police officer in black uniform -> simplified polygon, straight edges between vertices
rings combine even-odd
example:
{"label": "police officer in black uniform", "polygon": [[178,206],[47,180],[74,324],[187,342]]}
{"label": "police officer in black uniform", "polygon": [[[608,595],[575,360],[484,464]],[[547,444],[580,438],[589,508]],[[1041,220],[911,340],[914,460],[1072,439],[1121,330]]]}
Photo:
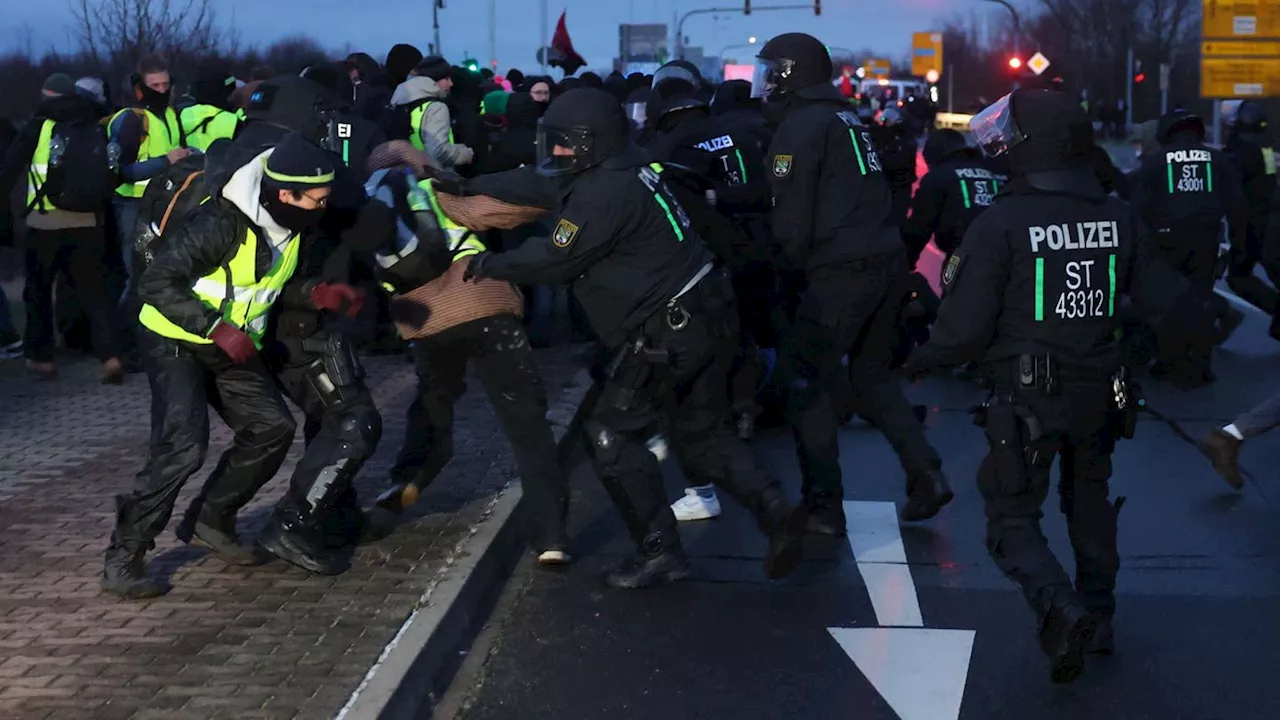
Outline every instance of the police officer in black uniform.
{"label": "police officer in black uniform", "polygon": [[[1227,217],[1233,247],[1244,247],[1248,213],[1237,170],[1223,153],[1204,144],[1205,126],[1201,118],[1186,111],[1173,111],[1161,118],[1157,132],[1162,151],[1145,157],[1132,182],[1131,205],[1145,223],[1166,260],[1197,288],[1204,303],[1222,309],[1212,298],[1215,279],[1222,218]],[[1211,334],[1206,334],[1184,355],[1164,347],[1150,373],[1156,377],[1167,377],[1181,388],[1197,387],[1215,380],[1210,368]]]}
{"label": "police officer in black uniform", "polygon": [[869,129],[891,187],[892,199],[891,221],[900,228],[904,223],[911,204],[913,186],[917,178],[917,143],[908,125],[905,113],[895,105],[890,105],[878,114]]}
{"label": "police officer in black uniform", "polygon": [[901,232],[907,245],[909,262],[913,268],[931,237],[938,249],[945,253],[947,260],[953,254],[973,220],[991,205],[1000,189],[1008,183],[1008,177],[990,169],[977,148],[970,147],[961,133],[952,129],[941,129],[930,134],[924,145],[923,154],[928,170],[914,196],[910,215]]}
{"label": "police officer in black uniform", "polygon": [[[1245,199],[1250,209],[1243,244],[1232,248],[1227,279],[1228,285],[1236,294],[1265,312],[1272,313],[1276,309],[1277,292],[1254,274],[1255,266],[1263,260],[1265,233],[1272,207],[1272,196],[1277,190],[1277,181],[1275,153],[1267,132],[1267,119],[1264,107],[1256,101],[1244,101],[1239,105],[1224,151],[1235,164],[1240,173]],[[1263,263],[1273,285],[1280,281],[1280,268]]]}
{"label": "police officer in black uniform", "polygon": [[[932,518],[953,496],[941,472],[941,460],[924,437],[923,426],[888,371],[889,349],[863,343],[879,314],[898,315],[907,295],[908,279],[905,246],[890,216],[891,190],[869,132],[831,82],[832,64],[826,48],[814,36],[790,32],[770,40],[759,53],[753,92],[764,99],[766,116],[778,126],[765,160],[774,191],[773,232],[782,249],[779,267],[797,300],[796,318],[780,344],[780,368],[789,376],[788,408],[796,438],[812,532],[841,535],[845,530],[842,479],[837,443],[838,417],[833,397],[844,393],[842,358],[853,347],[849,360],[855,405],[862,416],[882,430],[903,461],[908,477],[908,502],[901,514],[906,521]],[[897,341],[888,333],[886,345]]]}
{"label": "police officer in black uniform", "polygon": [[693,198],[687,207],[700,234],[728,266],[732,275],[744,337],[743,347],[731,377],[731,403],[739,436],[750,439],[758,413],[756,392],[763,373],[757,347],[773,347],[770,313],[774,306],[772,265],[776,258],[776,246],[769,241],[765,214],[770,202],[770,187],[764,172],[762,153],[754,141],[710,114],[709,105],[697,95],[697,87],[682,77],[664,79],[653,86],[646,110],[654,131],[645,147],[657,162],[675,164],[693,171],[702,182],[696,185],[703,198]]}
{"label": "police officer in black uniform", "polygon": [[[985,505],[988,550],[1001,571],[1020,584],[1038,622],[1039,638],[1055,682],[1070,682],[1081,673],[1084,651],[1109,653],[1117,569],[1116,517],[1123,500],[1109,502],[1110,457],[1117,437],[1131,437],[1137,396],[1121,366],[1116,332],[1122,295],[1172,317],[1192,317],[1171,310],[1170,303],[1189,286],[1156,258],[1141,223],[1123,201],[1105,196],[1091,167],[1092,125],[1084,111],[1066,95],[1042,90],[1018,90],[976,115],[970,126],[985,153],[1008,156],[1013,178],[997,203],[974,220],[946,267],[943,303],[929,343],[913,352],[906,367],[914,376],[939,367],[979,361],[993,394],[977,415],[991,446],[977,473]],[[1076,559],[1075,587],[1040,533],[1040,522],[1054,456],[1061,457],[1060,497]]]}
{"label": "police officer in black uniform", "polygon": [[539,126],[539,173],[572,178],[550,237],[502,254],[481,253],[472,260],[467,274],[530,284],[570,284],[610,356],[600,393],[583,426],[596,467],[638,547],[636,555],[605,577],[608,584],[624,589],[684,578],[690,572],[665,495],[657,461],[645,443],[661,427],[689,475],[717,485],[751,508],[770,541],[764,569],[771,578],[789,574],[799,559],[804,513],[792,512],[779,487],[760,470],[750,449],[733,435],[727,422],[726,377],[739,337],[731,285],[663,179],[664,168],[628,142],[628,121],[616,99],[604,91],[585,88],[570,91],[553,102]]}

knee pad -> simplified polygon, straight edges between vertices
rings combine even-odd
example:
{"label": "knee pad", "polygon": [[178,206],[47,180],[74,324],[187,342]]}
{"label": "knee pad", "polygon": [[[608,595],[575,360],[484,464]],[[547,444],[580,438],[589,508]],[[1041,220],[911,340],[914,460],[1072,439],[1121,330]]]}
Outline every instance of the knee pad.
{"label": "knee pad", "polygon": [[583,424],[583,431],[586,435],[587,447],[593,458],[603,469],[613,467],[618,461],[621,454],[621,437],[611,429],[601,424],[589,421]]}
{"label": "knee pad", "polygon": [[360,448],[360,453],[363,457],[367,457],[373,453],[379,443],[382,432],[382,421],[379,413],[371,406],[361,408],[354,408],[336,418],[338,433],[344,443]]}

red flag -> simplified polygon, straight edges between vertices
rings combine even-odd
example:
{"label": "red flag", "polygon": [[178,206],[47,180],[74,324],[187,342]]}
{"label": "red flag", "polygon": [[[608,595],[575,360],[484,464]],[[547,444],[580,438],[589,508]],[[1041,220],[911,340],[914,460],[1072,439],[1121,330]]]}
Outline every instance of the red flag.
{"label": "red flag", "polygon": [[561,67],[566,76],[573,75],[577,70],[586,65],[586,61],[575,50],[566,27],[566,17],[567,11],[563,11],[559,20],[551,44],[551,50],[548,64],[554,67]]}

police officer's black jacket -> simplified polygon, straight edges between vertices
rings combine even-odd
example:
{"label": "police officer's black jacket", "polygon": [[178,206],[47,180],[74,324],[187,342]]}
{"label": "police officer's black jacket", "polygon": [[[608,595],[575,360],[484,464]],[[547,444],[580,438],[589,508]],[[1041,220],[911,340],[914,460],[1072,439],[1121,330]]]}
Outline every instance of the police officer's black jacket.
{"label": "police officer's black jacket", "polygon": [[1130,202],[1159,244],[1165,244],[1165,240],[1184,232],[1216,235],[1222,218],[1226,217],[1233,238],[1242,238],[1248,221],[1248,211],[1237,170],[1224,154],[1185,134],[1163,144],[1160,151],[1144,156],[1139,170],[1134,174]]}
{"label": "police officer's black jacket", "polygon": [[[714,257],[694,231],[688,217],[671,192],[649,166],[649,154],[634,147],[574,177],[574,183],[564,195],[550,237],[529,239],[515,250],[486,257],[480,275],[523,284],[552,286],[569,282],[593,329],[607,346],[619,346],[686,286]],[[522,186],[537,185],[519,176],[533,170],[524,168],[488,177],[484,188],[511,182]]]}
{"label": "police officer's black jacket", "polygon": [[932,166],[921,180],[914,196],[910,216],[902,229],[903,240],[907,243],[910,263],[914,265],[932,235],[939,250],[949,254],[956,250],[973,220],[991,205],[1000,189],[1008,183],[1007,176],[992,171],[972,149],[948,156],[944,161]]}
{"label": "police officer's black jacket", "polygon": [[1259,229],[1264,225],[1271,208],[1271,197],[1276,189],[1276,167],[1274,150],[1268,145],[1264,136],[1252,133],[1233,133],[1224,148],[1224,152],[1235,165],[1240,175],[1245,199],[1249,206],[1251,222],[1255,223]]}
{"label": "police officer's black jacket", "polygon": [[1141,309],[1167,314],[1187,289],[1187,282],[1157,258],[1144,229],[1126,203],[1095,188],[1092,193],[1045,192],[1015,178],[993,206],[976,218],[944,270],[944,298],[929,342],[911,354],[906,369],[912,374],[977,360],[992,362],[1025,354],[1050,355],[1065,373],[1110,375],[1121,363],[1116,333],[1121,296],[1130,296]]}
{"label": "police officer's black jacket", "polygon": [[[659,128],[646,147],[656,162],[675,164],[691,170],[709,181],[697,197],[681,196],[698,232],[721,258],[735,267],[751,261],[771,261],[776,254],[769,248],[762,216],[770,204],[770,186],[764,171],[762,154],[752,139],[727,126],[720,118],[687,112],[685,118],[669,129]],[[703,199],[707,188],[714,190],[717,200],[714,208],[708,207]],[[688,183],[675,182],[682,187]]]}
{"label": "police officer's black jacket", "polygon": [[218,142],[210,147],[206,160],[210,199],[188,215],[174,231],[166,233],[153,259],[139,277],[137,291],[142,302],[152,305],[169,320],[189,333],[206,336],[220,318],[219,312],[199,300],[192,289],[195,282],[228,262],[251,229],[256,233],[255,272],[260,277],[268,273],[275,262],[275,255],[262,230],[236,204],[223,195],[223,191],[240,168],[254,163],[258,154],[249,155],[249,160],[230,143]]}
{"label": "police officer's black jacket", "polygon": [[781,243],[786,259],[794,269],[807,269],[854,259],[903,251],[899,230],[890,223],[891,190],[869,132],[837,89],[829,86],[822,99],[792,98],[792,107],[777,130],[765,159],[773,190],[774,202],[772,225],[775,238]]}
{"label": "police officer's black jacket", "polygon": [[884,170],[891,184],[895,186],[911,186],[917,178],[917,144],[905,127],[868,126],[884,165]]}

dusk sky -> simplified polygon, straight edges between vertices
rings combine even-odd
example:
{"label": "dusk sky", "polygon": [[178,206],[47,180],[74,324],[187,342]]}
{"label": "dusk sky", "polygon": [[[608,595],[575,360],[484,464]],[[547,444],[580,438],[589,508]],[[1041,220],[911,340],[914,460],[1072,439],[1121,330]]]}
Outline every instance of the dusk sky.
{"label": "dusk sky", "polygon": [[[1006,11],[983,0],[823,0],[823,16],[815,18],[811,10],[758,11],[746,18],[740,13],[692,16],[684,26],[690,45],[702,46],[708,55],[718,55],[725,46],[745,43],[753,34],[763,41],[786,30],[810,32],[832,46],[876,49],[895,59],[909,53],[911,32],[935,29],[945,18],[973,13],[1000,13]],[[220,23],[236,25],[244,42],[265,44],[288,34],[306,34],[337,50],[347,44],[381,59],[392,43],[414,43],[425,52],[431,39],[431,0],[214,0]],[[547,41],[561,10],[567,10],[569,30],[577,49],[593,68],[607,68],[617,53],[619,23],[665,22],[673,26],[677,15],[693,8],[740,6],[742,0],[547,0],[549,35],[540,42],[540,0],[493,0],[497,9],[496,40],[499,67],[536,68],[535,49]],[[24,40],[27,26],[37,52],[50,46],[65,49],[72,45],[70,0],[0,0],[0,47],[17,48]],[[487,63],[489,56],[489,0],[448,0],[440,15],[443,53],[456,64],[465,54]],[[807,4],[809,0],[752,0],[754,6]],[[755,54],[749,47],[728,52],[746,61]]]}

